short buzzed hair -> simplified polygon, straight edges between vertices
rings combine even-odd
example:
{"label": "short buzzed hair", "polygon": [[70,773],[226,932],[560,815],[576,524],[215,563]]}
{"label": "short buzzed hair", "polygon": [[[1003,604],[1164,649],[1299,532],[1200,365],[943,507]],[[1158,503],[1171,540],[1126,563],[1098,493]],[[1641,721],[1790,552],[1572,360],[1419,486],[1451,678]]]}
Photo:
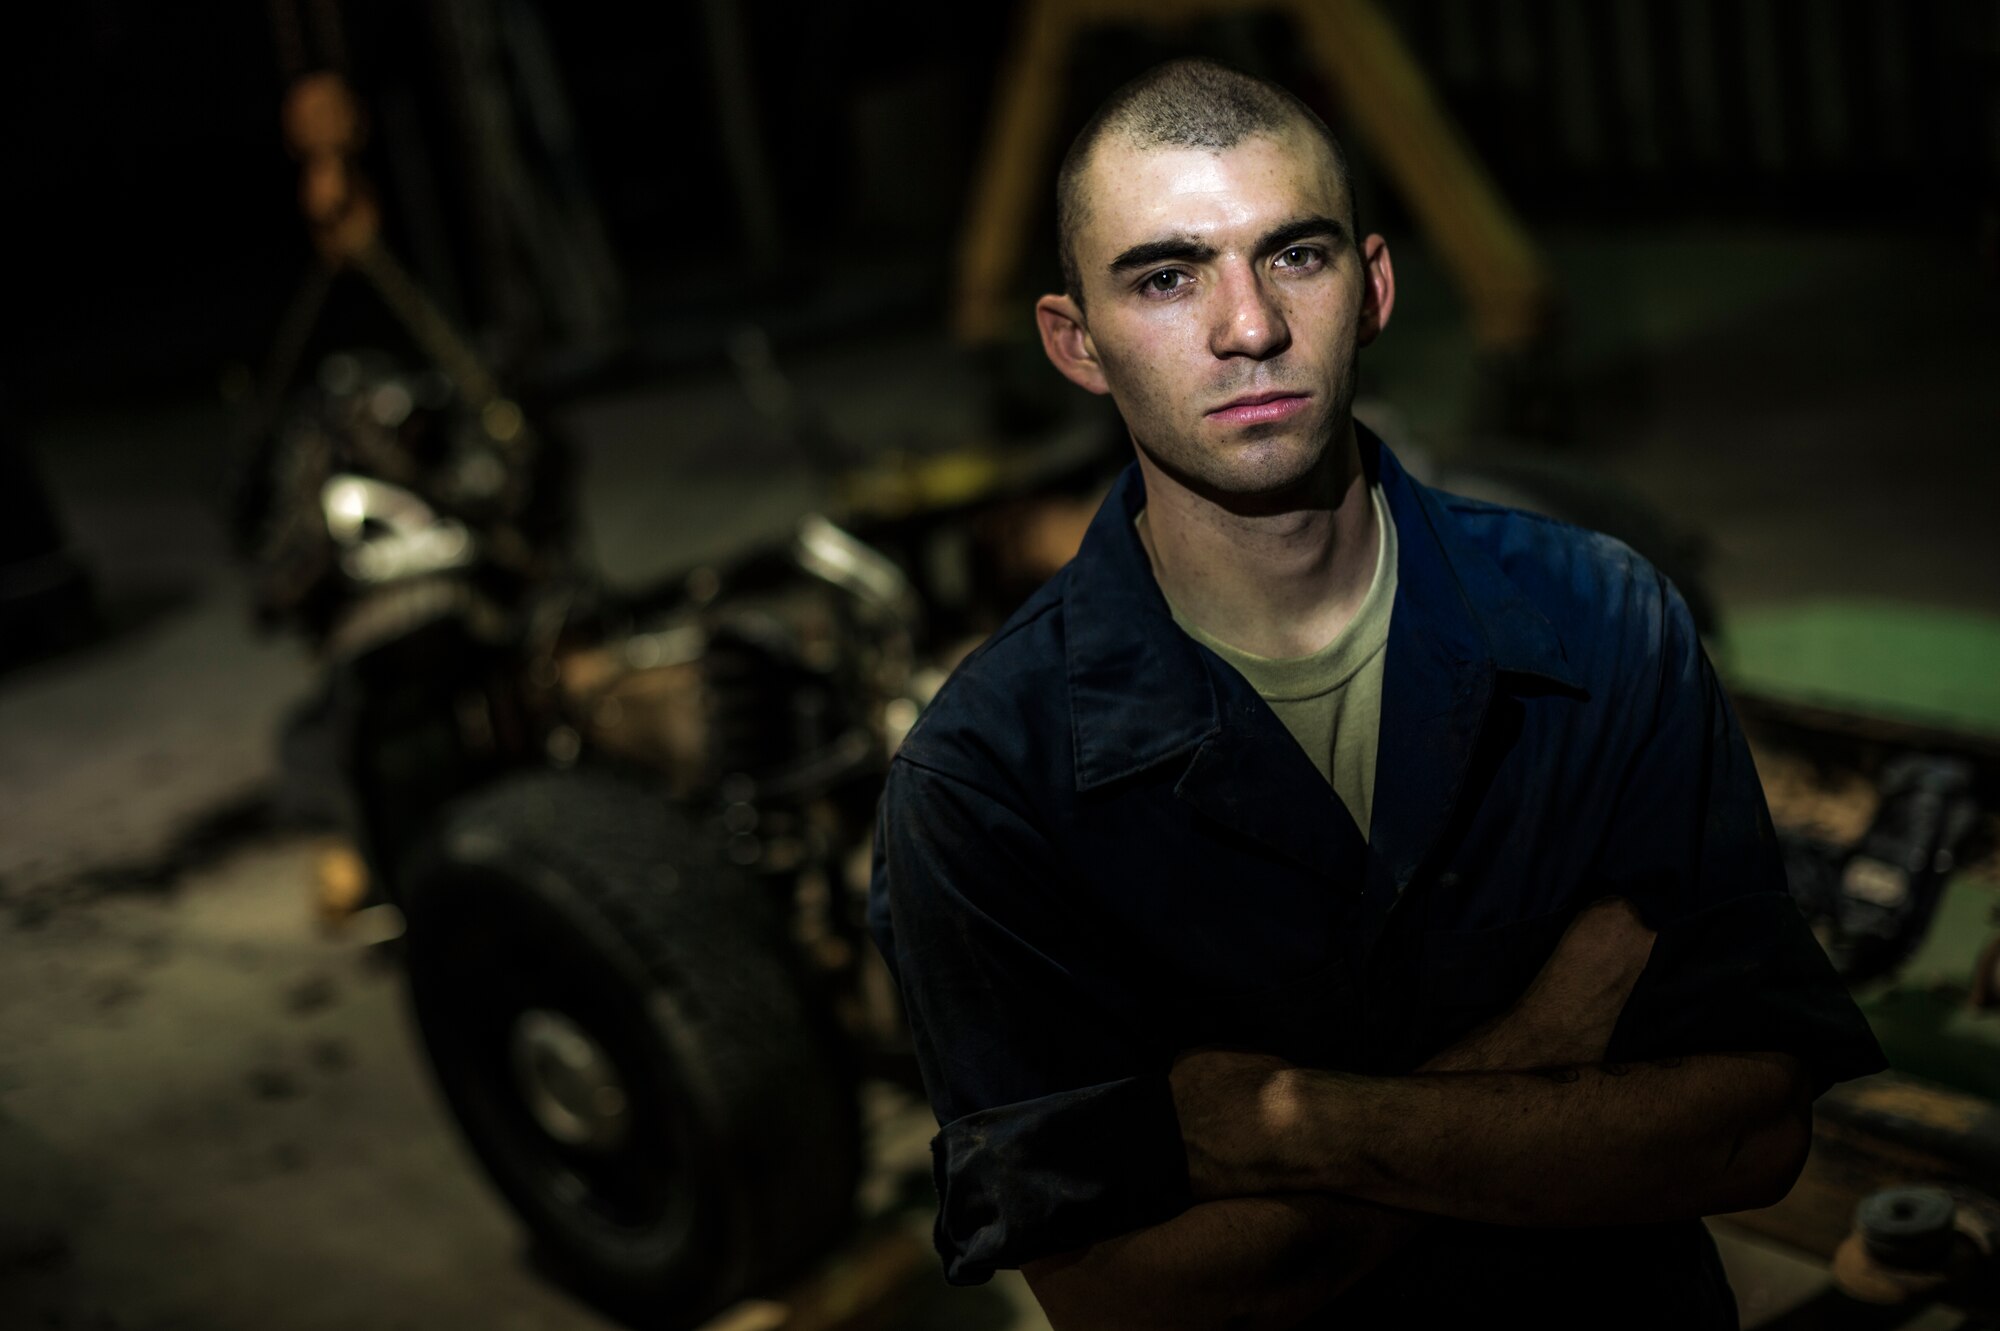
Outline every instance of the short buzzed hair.
{"label": "short buzzed hair", "polygon": [[1159,65],[1110,94],[1078,134],[1063,159],[1057,178],[1057,226],[1061,269],[1068,295],[1082,302],[1081,274],[1075,256],[1075,237],[1087,214],[1081,179],[1099,141],[1116,132],[1138,147],[1188,147],[1226,150],[1253,136],[1278,134],[1299,125],[1314,131],[1329,149],[1342,192],[1347,198],[1349,234],[1355,234],[1353,198],[1345,151],[1322,119],[1290,92],[1274,84],[1205,59],[1181,59]]}

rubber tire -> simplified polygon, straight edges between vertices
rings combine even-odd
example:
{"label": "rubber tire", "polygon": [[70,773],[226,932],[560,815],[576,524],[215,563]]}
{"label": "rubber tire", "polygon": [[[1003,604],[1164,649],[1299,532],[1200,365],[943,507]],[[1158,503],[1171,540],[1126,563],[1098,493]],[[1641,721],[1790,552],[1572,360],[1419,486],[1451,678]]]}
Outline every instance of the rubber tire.
{"label": "rubber tire", "polygon": [[[513,776],[457,802],[409,860],[402,877],[410,1000],[439,1086],[471,1148],[558,1271],[575,1288],[620,1311],[689,1324],[746,1293],[763,1289],[826,1250],[849,1226],[861,1157],[858,1101],[830,1024],[810,1000],[786,946],[780,913],[749,877],[722,862],[664,797],[602,773],[540,773]],[[510,1007],[554,1006],[580,1022],[612,1056],[634,1102],[633,1166],[641,1193],[657,1172],[667,1200],[657,1222],[586,1204],[588,1170],[536,1128],[510,1089],[501,1052]],[[624,1189],[609,1168],[602,1177],[613,1192]]]}

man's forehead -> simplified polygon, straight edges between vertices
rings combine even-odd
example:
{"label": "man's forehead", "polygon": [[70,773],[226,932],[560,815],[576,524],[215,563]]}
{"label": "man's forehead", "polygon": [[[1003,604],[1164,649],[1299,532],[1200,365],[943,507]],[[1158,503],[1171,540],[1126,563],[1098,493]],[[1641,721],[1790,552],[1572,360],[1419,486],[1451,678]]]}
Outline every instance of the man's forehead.
{"label": "man's forehead", "polygon": [[1135,242],[1166,233],[1204,235],[1242,228],[1253,230],[1300,215],[1345,216],[1347,202],[1330,152],[1318,136],[1302,128],[1277,133],[1252,135],[1227,148],[1147,144],[1122,135],[1109,135],[1094,150],[1081,183],[1085,199],[1080,239],[1088,250],[1114,253]]}

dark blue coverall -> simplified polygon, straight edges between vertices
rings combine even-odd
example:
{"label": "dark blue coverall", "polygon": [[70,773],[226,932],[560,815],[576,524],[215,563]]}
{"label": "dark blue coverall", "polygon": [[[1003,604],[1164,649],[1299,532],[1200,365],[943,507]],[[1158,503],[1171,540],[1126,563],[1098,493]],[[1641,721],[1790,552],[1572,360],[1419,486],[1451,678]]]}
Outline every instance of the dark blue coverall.
{"label": "dark blue coverall", "polygon": [[[1659,938],[1611,1042],[1612,1061],[1725,1051],[1784,1051],[1805,1061],[1816,1089],[1884,1067],[1877,1043],[1788,896],[1777,843],[1743,737],[1678,592],[1625,545],[1562,523],[1428,490],[1362,429],[1363,466],[1380,481],[1399,536],[1399,581],[1387,649],[1372,827],[1365,838],[1327,781],[1243,678],[1175,626],[1133,527],[1145,490],[1136,466],[1126,470],[1095,519],[1078,555],[952,676],[899,750],[881,803],[870,924],[901,989],[940,1132],[934,1142],[938,1248],[956,1284],[1170,1218],[1193,1203],[1166,1074],[1177,1051],[1212,1045],[1269,1052],[1299,1064],[1385,1075],[1409,1071],[1517,999],[1582,906],[1612,894],[1633,900]],[[1695,1220],[1582,1231],[1442,1223],[1343,1299],[1326,1325],[1451,1324],[1519,1307],[1547,1325],[1733,1327],[1733,1301],[1705,1228]]]}

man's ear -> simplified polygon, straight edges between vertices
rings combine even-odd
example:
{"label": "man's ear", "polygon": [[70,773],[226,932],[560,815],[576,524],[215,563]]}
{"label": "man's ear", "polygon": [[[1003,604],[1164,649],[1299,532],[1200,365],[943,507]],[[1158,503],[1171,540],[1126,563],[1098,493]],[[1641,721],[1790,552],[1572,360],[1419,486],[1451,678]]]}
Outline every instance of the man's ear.
{"label": "man's ear", "polygon": [[1395,281],[1387,241],[1378,234],[1370,234],[1361,244],[1363,290],[1357,343],[1364,346],[1370,344],[1387,326],[1394,303]]}
{"label": "man's ear", "polygon": [[1092,393],[1102,395],[1110,391],[1079,305],[1068,294],[1041,296],[1035,306],[1037,323],[1045,353],[1053,365],[1072,382]]}

